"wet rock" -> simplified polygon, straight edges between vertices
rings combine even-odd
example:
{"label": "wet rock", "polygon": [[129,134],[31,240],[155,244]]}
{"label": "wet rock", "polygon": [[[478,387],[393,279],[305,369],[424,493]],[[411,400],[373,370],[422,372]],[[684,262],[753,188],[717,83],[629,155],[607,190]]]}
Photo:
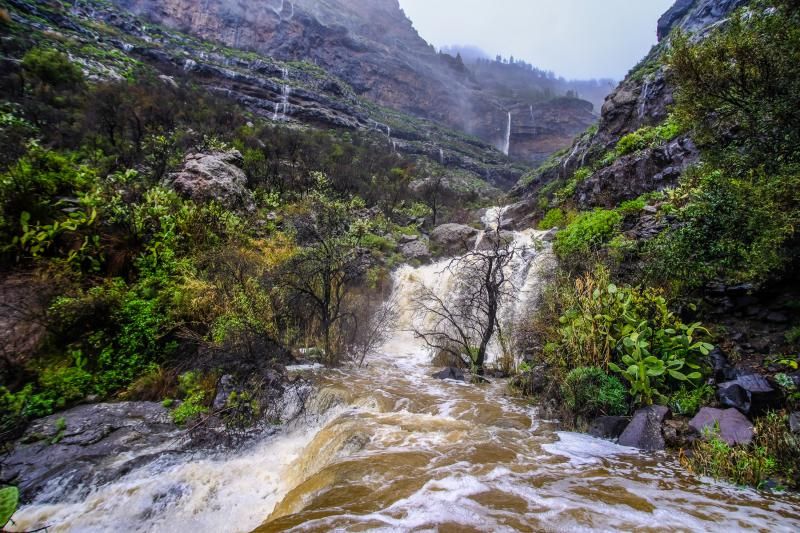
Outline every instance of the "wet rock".
{"label": "wet rock", "polygon": [[732,381],[725,382],[718,385],[717,395],[721,404],[728,407],[733,407],[745,414],[762,410],[773,403],[776,396],[776,392],[764,377],[756,374],[747,374],[739,377]]}
{"label": "wet rock", "polygon": [[164,453],[181,451],[188,445],[180,438],[181,432],[173,423],[166,408],[159,403],[145,402],[121,402],[123,403],[82,405],[66,411],[40,419],[31,424],[10,455],[3,461],[0,482],[17,485],[27,500],[42,492],[43,503],[59,499],[60,480],[69,480],[70,489],[81,485],[89,487],[106,480],[116,479],[132,468],[154,460]]}
{"label": "wet rock", "polygon": [[665,449],[665,440],[662,434],[661,428],[664,420],[671,415],[670,408],[663,406],[649,406],[636,411],[630,423],[621,435],[618,442],[620,445],[638,448],[647,451],[656,451]]}
{"label": "wet rock", "polygon": [[618,439],[629,423],[629,419],[625,417],[615,416],[602,416],[594,419],[590,424],[588,431],[589,435],[598,438],[613,440]]}
{"label": "wet rock", "polygon": [[540,237],[541,240],[545,242],[553,242],[555,239],[558,232],[558,229],[554,228],[549,230]]}
{"label": "wet rock", "polygon": [[667,447],[674,449],[682,449],[688,447],[694,439],[694,435],[686,419],[676,419],[666,420],[663,425],[662,431]]}
{"label": "wet rock", "polygon": [[214,410],[218,410],[224,408],[231,394],[236,391],[236,386],[234,377],[228,374],[221,377],[217,385],[215,398],[212,406]]}
{"label": "wet rock", "polygon": [[796,411],[791,413],[789,417],[789,424],[791,432],[796,434],[800,434],[800,411]]}
{"label": "wet rock", "polygon": [[183,195],[199,203],[212,201],[216,201],[228,208],[249,210],[253,208],[253,201],[250,192],[247,188],[247,178],[244,172],[240,167],[243,162],[241,154],[236,150],[228,152],[218,152],[206,154],[199,153],[187,155],[181,170],[170,176],[172,187]]}
{"label": "wet rock", "polygon": [[465,225],[451,223],[438,226],[432,232],[429,239],[443,252],[449,254],[457,254],[474,248],[477,239],[480,232],[476,229]]}
{"label": "wet rock", "polygon": [[436,379],[445,380],[466,381],[466,376],[462,370],[454,367],[449,367],[439,372],[433,374],[432,377]]}
{"label": "wet rock", "polygon": [[429,262],[431,258],[431,254],[427,244],[423,241],[419,240],[414,240],[400,245],[399,252],[408,260],[417,260],[424,263]]}
{"label": "wet rock", "polygon": [[689,422],[689,426],[696,432],[702,436],[706,430],[713,429],[718,423],[719,427],[719,437],[724,441],[730,445],[741,444],[749,444],[752,440],[754,436],[754,431],[753,424],[738,410],[733,408],[725,409],[726,410],[707,407],[703,407],[693,419]]}
{"label": "wet rock", "polygon": [[716,382],[725,382],[734,380],[741,375],[740,371],[730,365],[727,355],[718,347],[717,347],[708,354],[708,363],[712,370],[712,376]]}

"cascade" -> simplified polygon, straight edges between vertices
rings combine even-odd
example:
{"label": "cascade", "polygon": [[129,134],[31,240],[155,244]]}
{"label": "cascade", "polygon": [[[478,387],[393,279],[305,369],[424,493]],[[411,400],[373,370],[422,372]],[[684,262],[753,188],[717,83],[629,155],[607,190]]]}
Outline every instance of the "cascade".
{"label": "cascade", "polygon": [[442,148],[439,148],[439,161],[441,165],[445,165],[444,152]]}
{"label": "cascade", "polygon": [[[273,117],[273,121],[285,120],[290,111],[289,97],[290,97],[292,88],[285,82],[281,87],[281,96],[279,101],[275,103]],[[285,81],[289,79],[289,72],[287,68],[282,68],[282,79]]]}
{"label": "cascade", "polygon": [[[54,531],[165,531],[194,533],[217,531],[266,533],[298,529],[313,531],[384,530],[388,531],[445,530],[516,531],[572,529],[625,530],[800,530],[800,512],[793,497],[745,491],[693,478],[666,455],[652,455],[580,434],[556,431],[556,425],[540,418],[532,404],[509,394],[506,382],[492,378],[482,386],[432,379],[431,352],[412,332],[415,327],[434,324],[435,316],[415,312],[414,302],[421,283],[447,304],[455,299],[459,280],[447,257],[427,265],[399,267],[393,274],[393,297],[399,315],[393,332],[365,368],[305,369],[288,367],[291,372],[309,372],[318,392],[305,405],[305,416],[293,420],[277,436],[271,431],[246,448],[225,453],[206,451],[184,456],[165,454],[154,462],[90,489],[70,484],[68,476],[17,512],[12,531],[27,531],[46,524]],[[507,232],[517,252],[506,273],[516,289],[517,297],[500,307],[500,324],[522,321],[539,295],[553,254],[533,242],[539,231]],[[498,229],[506,208],[492,208],[482,218],[486,233]],[[490,362],[501,354],[498,341],[489,346]],[[159,453],[158,448],[137,451],[143,457]]]}
{"label": "cascade", "polygon": [[535,119],[534,115],[533,106],[531,105],[529,105],[529,110],[532,124],[535,124]]}
{"label": "cascade", "polygon": [[508,156],[510,152],[511,128],[512,116],[510,111],[508,111],[507,125],[503,150],[502,150],[505,155]]}

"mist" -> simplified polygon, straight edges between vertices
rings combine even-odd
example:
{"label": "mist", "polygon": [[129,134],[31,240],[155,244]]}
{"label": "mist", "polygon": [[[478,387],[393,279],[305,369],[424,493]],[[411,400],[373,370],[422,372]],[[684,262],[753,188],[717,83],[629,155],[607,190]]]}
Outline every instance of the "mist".
{"label": "mist", "polygon": [[506,58],[512,56],[569,79],[607,78],[622,79],[628,70],[638,62],[656,42],[656,24],[659,17],[673,4],[674,0],[500,0],[488,3],[484,0],[400,0],[400,4],[422,37],[438,48],[454,45],[468,45],[484,51],[492,58],[499,54]]}

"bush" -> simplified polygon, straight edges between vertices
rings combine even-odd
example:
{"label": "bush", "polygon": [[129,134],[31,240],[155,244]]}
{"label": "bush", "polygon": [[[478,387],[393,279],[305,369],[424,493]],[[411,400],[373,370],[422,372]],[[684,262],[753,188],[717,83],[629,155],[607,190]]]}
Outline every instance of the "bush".
{"label": "bush", "polygon": [[183,400],[179,406],[172,411],[171,415],[175,424],[182,425],[188,421],[204,413],[208,412],[208,406],[213,398],[213,393],[216,381],[214,377],[210,375],[204,376],[196,372],[186,372],[178,377],[179,391],[183,398]]}
{"label": "bush", "polygon": [[566,223],[567,217],[562,209],[558,208],[554,208],[549,210],[538,224],[538,228],[541,230],[549,230],[553,228],[562,228]]}
{"label": "bush", "polygon": [[554,246],[554,250],[559,257],[563,259],[574,258],[578,256],[586,256],[597,250],[618,232],[622,217],[618,212],[611,210],[598,209],[593,211],[580,214],[563,230],[557,234]]}
{"label": "bush", "polygon": [[561,387],[561,391],[565,404],[575,416],[588,420],[603,415],[611,415],[616,416],[626,414],[628,409],[626,401],[626,390],[622,383],[615,377],[607,375],[602,369],[595,367],[579,367],[569,372]]}
{"label": "bush", "polygon": [[83,79],[82,70],[76,65],[72,63],[67,55],[53,48],[40,47],[32,49],[26,53],[22,60],[22,66],[27,75],[35,77],[40,83],[58,89],[71,88],[82,83]]}
{"label": "bush", "polygon": [[708,385],[703,385],[696,388],[689,388],[683,387],[670,395],[667,404],[675,414],[690,417],[695,415],[703,405],[707,405],[714,397],[714,391],[712,387]]}

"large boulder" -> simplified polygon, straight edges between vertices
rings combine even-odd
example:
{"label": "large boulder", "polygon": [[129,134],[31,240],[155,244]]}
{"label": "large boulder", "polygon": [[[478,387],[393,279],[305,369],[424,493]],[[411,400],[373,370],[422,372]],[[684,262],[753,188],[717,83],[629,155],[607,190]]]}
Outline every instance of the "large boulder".
{"label": "large boulder", "polygon": [[626,417],[614,416],[601,416],[593,420],[589,426],[588,433],[593,437],[611,440],[618,439],[627,426],[629,421]]}
{"label": "large boulder", "polygon": [[448,367],[439,372],[433,374],[432,377],[436,379],[445,380],[466,381],[466,377],[464,373],[461,369],[454,367]]}
{"label": "large boulder", "polygon": [[473,249],[475,245],[480,232],[476,229],[472,227],[464,225],[451,223],[441,225],[435,228],[430,235],[431,242],[442,252],[446,254],[459,254]]}
{"label": "large boulder", "polygon": [[724,409],[718,409],[707,407],[703,407],[693,419],[688,424],[693,430],[702,435],[707,431],[712,430],[718,425],[720,439],[731,445],[742,444],[746,445],[750,443],[754,436],[754,429],[753,425],[741,412],[734,408]]}
{"label": "large boulder", "polygon": [[789,421],[790,431],[795,434],[800,434],[800,411],[797,411],[790,414]]}
{"label": "large boulder", "polygon": [[243,158],[237,150],[226,152],[198,153],[187,155],[180,171],[170,176],[171,184],[176,191],[198,203],[217,201],[229,209],[251,210],[254,206],[251,193],[247,188],[247,178],[244,172],[240,167],[243,163]]}
{"label": "large boulder", "polygon": [[664,420],[670,417],[671,413],[669,408],[664,406],[649,406],[636,411],[630,423],[620,436],[618,443],[623,446],[633,447],[648,451],[656,451],[665,449],[665,440],[662,434],[662,424]]}
{"label": "large boulder", "polygon": [[428,245],[423,241],[418,239],[408,242],[406,242],[400,245],[399,250],[406,260],[416,260],[425,263],[429,262],[431,258],[431,254]]}
{"label": "large boulder", "polygon": [[722,406],[735,408],[745,414],[762,410],[772,404],[776,397],[776,392],[764,377],[756,374],[751,374],[738,377],[734,380],[718,384],[717,395]]}
{"label": "large boulder", "polygon": [[167,453],[182,451],[187,445],[187,440],[178,438],[183,434],[173,423],[166,408],[159,403],[145,402],[121,402],[123,403],[82,405],[38,420],[31,424],[10,455],[3,461],[0,473],[0,484],[6,483],[18,486],[27,501],[48,488],[40,497],[40,504],[59,499],[59,490],[49,490],[61,486],[75,487],[82,486],[89,487],[119,478],[135,466],[141,466],[158,458]]}

